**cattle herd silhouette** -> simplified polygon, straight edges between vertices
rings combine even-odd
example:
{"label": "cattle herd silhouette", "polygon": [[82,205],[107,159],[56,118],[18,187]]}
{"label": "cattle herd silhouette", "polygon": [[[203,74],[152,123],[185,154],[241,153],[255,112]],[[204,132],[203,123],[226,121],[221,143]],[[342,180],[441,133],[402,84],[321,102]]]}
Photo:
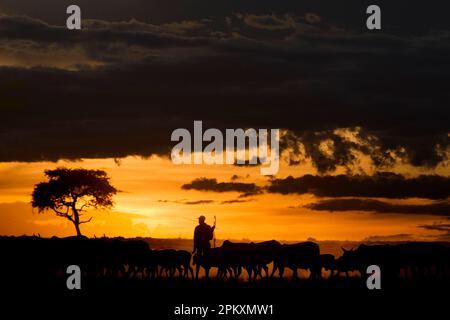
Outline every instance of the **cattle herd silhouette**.
{"label": "cattle herd silhouette", "polygon": [[401,277],[435,279],[448,281],[450,268],[450,248],[448,243],[422,242],[412,242],[397,244],[369,245],[361,244],[358,248],[351,250],[344,250],[343,255],[337,258],[330,254],[321,254],[319,244],[310,241],[291,244],[282,244],[275,240],[253,243],[237,243],[226,240],[220,247],[210,249],[205,255],[199,256],[184,250],[165,249],[159,250],[152,250],[146,241],[117,238],[100,238],[90,239],[82,237],[54,238],[26,237],[0,237],[0,248],[3,261],[0,265],[1,277],[20,277],[31,272],[44,279],[65,277],[67,265],[78,265],[86,278],[95,279],[103,278],[138,279],[147,279],[151,280],[180,278],[194,280],[199,278],[199,271],[203,270],[200,278],[212,278],[210,271],[215,269],[215,279],[230,281],[237,279],[253,282],[268,279],[286,278],[285,270],[289,269],[293,272],[289,279],[298,278],[298,269],[309,270],[309,280],[323,280],[323,270],[328,270],[328,278],[339,277],[348,277],[350,271],[358,271],[363,278],[369,265],[379,265],[385,280],[392,281]]}

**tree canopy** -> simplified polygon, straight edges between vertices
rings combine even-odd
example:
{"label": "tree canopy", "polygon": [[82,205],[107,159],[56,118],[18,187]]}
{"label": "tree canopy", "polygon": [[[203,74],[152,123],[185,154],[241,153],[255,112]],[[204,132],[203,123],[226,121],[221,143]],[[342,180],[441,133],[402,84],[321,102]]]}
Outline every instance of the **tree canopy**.
{"label": "tree canopy", "polygon": [[46,170],[45,175],[49,181],[39,183],[35,185],[32,195],[32,207],[37,208],[40,213],[53,209],[57,216],[66,218],[74,224],[78,236],[81,236],[80,225],[91,221],[92,217],[85,220],[79,220],[87,210],[92,209],[110,208],[114,205],[113,196],[119,191],[110,184],[110,179],[105,171],[101,170],[74,169],[66,168],[58,168],[53,170]]}

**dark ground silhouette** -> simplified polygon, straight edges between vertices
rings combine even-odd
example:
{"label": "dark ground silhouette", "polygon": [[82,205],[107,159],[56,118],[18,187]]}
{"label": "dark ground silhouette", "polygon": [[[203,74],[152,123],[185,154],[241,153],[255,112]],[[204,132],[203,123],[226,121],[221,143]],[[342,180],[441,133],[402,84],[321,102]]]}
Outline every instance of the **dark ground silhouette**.
{"label": "dark ground silhouette", "polygon": [[[280,278],[277,273],[272,277],[266,277],[265,271],[254,279],[250,279],[245,266],[239,277],[235,278],[232,270],[226,271],[227,276],[218,278],[214,272],[209,280],[203,276],[198,280],[193,279],[192,274],[188,269],[193,267],[189,251],[179,249],[151,249],[147,241],[118,238],[102,238],[96,239],[78,238],[0,237],[1,263],[0,276],[3,292],[18,293],[23,300],[23,295],[30,294],[34,300],[50,296],[67,302],[106,301],[105,311],[111,311],[131,303],[134,309],[145,309],[153,315],[159,314],[157,319],[178,319],[171,314],[176,306],[183,305],[253,304],[273,304],[277,314],[263,319],[290,319],[297,313],[302,313],[316,305],[329,307],[314,309],[317,315],[328,315],[358,303],[361,307],[373,308],[377,306],[385,307],[391,304],[399,306],[400,300],[410,301],[435,294],[440,298],[445,298],[450,287],[449,243],[407,243],[391,245],[362,245],[334,260],[335,277],[324,271],[330,261],[319,254],[321,273],[315,277],[313,272],[303,270],[298,279],[291,276]],[[248,251],[235,254],[237,250],[258,250],[253,257],[270,257],[247,267],[258,273],[258,263],[266,263],[271,259],[279,259],[276,254],[285,250],[289,253],[302,253],[307,243],[309,259],[313,258],[317,245],[311,242],[278,246],[276,241],[271,241],[276,250],[263,251],[255,244],[223,243],[219,248],[231,249],[232,255],[225,258],[244,256],[251,261],[252,255]],[[387,276],[382,276],[382,290],[367,290],[365,273],[361,278],[359,270],[346,275],[345,271],[356,270],[372,258],[384,270],[389,270]],[[82,290],[68,290],[66,286],[66,267],[72,264],[79,265],[82,271]],[[284,260],[287,268],[305,260]],[[299,269],[309,267],[313,260],[308,260],[306,264],[300,265]],[[272,260],[269,264],[269,274],[275,264]],[[226,319],[211,314],[208,318]],[[398,278],[392,268],[399,268]],[[189,256],[186,265],[186,252]]]}

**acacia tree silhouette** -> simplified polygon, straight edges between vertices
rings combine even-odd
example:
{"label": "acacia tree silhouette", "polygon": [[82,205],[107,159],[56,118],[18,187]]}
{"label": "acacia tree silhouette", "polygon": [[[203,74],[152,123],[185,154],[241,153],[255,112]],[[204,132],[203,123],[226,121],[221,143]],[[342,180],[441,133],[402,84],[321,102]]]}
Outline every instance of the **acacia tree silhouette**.
{"label": "acacia tree silhouette", "polygon": [[105,171],[101,170],[74,169],[66,168],[58,168],[53,170],[46,170],[45,175],[49,181],[39,183],[35,185],[32,195],[32,204],[33,208],[38,208],[39,214],[48,210],[53,210],[57,216],[66,218],[74,224],[78,236],[81,236],[80,225],[91,221],[92,217],[86,220],[79,220],[87,209],[111,208],[114,205],[112,197],[119,191],[109,183],[110,179]]}

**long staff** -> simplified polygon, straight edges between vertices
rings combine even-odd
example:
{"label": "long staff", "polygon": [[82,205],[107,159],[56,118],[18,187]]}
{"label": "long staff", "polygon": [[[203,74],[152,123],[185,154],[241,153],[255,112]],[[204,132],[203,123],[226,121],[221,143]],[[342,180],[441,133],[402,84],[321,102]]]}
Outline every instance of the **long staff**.
{"label": "long staff", "polygon": [[[216,239],[215,234],[215,230],[214,228],[213,234],[213,248],[216,248]],[[214,227],[216,226],[216,216],[214,216]]]}

